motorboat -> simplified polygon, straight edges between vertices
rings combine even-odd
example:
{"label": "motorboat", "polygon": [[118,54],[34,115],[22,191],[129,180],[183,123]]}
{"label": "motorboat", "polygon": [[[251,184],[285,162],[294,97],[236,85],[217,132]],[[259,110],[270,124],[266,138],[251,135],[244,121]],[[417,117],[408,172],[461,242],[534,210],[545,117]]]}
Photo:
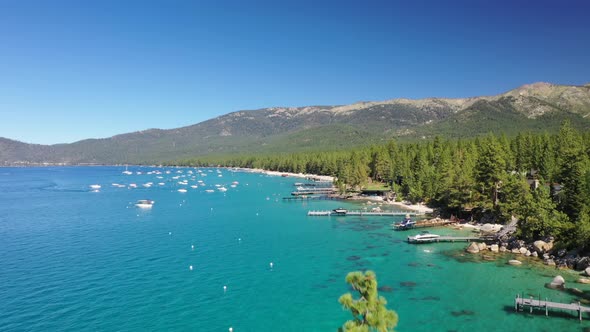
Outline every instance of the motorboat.
{"label": "motorboat", "polygon": [[409,215],[406,215],[406,217],[402,222],[393,224],[393,228],[396,230],[405,230],[412,229],[415,227],[416,223],[415,221],[412,221]]}
{"label": "motorboat", "polygon": [[101,187],[101,185],[97,184],[94,184],[90,185],[90,188],[93,189],[100,189]]}
{"label": "motorboat", "polygon": [[440,235],[429,233],[428,231],[424,231],[419,234],[414,236],[408,236],[406,240],[410,243],[421,243],[436,242],[440,237]]}
{"label": "motorboat", "polygon": [[155,202],[156,201],[150,200],[145,199],[143,200],[138,200],[135,204],[136,207],[141,208],[151,208]]}
{"label": "motorboat", "polygon": [[176,190],[181,193],[186,193],[187,191],[187,189],[182,189],[184,188]]}
{"label": "motorboat", "polygon": [[338,209],[333,209],[332,212],[333,215],[345,215],[349,212],[346,209],[342,208],[336,208]]}

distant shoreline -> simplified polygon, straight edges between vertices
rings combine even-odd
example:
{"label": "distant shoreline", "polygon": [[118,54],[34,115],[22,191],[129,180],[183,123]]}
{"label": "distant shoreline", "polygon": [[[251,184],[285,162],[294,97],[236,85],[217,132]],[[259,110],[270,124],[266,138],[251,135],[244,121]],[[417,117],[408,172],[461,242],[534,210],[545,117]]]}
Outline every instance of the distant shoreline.
{"label": "distant shoreline", "polygon": [[[367,197],[363,196],[357,198],[349,199],[342,197],[343,200],[347,200],[351,201],[358,200],[364,200],[378,202],[388,205],[401,207],[405,209],[411,210],[421,214],[426,214],[433,213],[433,209],[421,204],[412,204],[408,202],[386,201],[381,198],[383,197]],[[261,169],[239,168],[233,168],[238,170],[247,172],[264,174],[272,176],[284,176],[300,178],[311,178],[318,179],[321,181],[325,181],[334,182],[335,177],[322,175],[297,173],[284,172],[272,171]]]}

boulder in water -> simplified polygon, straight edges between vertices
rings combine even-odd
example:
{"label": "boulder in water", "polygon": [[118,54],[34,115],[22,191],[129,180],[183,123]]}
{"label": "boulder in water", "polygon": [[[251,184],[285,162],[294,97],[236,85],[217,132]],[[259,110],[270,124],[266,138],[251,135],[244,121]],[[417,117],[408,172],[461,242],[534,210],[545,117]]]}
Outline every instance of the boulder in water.
{"label": "boulder in water", "polygon": [[566,288],[565,287],[565,282],[564,278],[560,275],[558,275],[548,284],[549,288],[560,289]]}
{"label": "boulder in water", "polygon": [[519,253],[524,255],[526,254],[528,250],[524,247],[522,247],[519,249]]}
{"label": "boulder in water", "polygon": [[490,251],[498,253],[496,252],[499,252],[499,246],[496,244],[492,244],[490,247]]}
{"label": "boulder in water", "polygon": [[588,276],[590,276],[590,267],[589,267],[585,269],[585,274]]}
{"label": "boulder in water", "polygon": [[469,245],[466,249],[467,252],[475,254],[475,253],[479,253],[480,250],[478,244],[474,242],[473,242],[469,244]]}
{"label": "boulder in water", "polygon": [[513,260],[509,260],[508,263],[508,264],[513,265],[521,265],[522,263],[522,262],[518,260],[512,259]]}
{"label": "boulder in water", "polygon": [[581,278],[576,281],[579,283],[586,284],[590,284],[590,279],[586,278]]}
{"label": "boulder in water", "polygon": [[480,251],[485,250],[487,249],[487,245],[484,243],[482,242],[477,244],[478,248]]}

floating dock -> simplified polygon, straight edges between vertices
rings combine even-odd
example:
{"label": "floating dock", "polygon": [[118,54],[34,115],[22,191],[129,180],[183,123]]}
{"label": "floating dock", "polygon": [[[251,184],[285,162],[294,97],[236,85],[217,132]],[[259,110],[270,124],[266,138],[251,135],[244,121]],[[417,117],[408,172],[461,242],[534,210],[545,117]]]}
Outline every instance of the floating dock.
{"label": "floating dock", "polygon": [[533,309],[545,310],[545,315],[548,316],[549,310],[554,309],[576,312],[580,321],[582,320],[582,312],[590,312],[590,307],[585,307],[580,305],[580,302],[567,304],[558,302],[552,302],[547,300],[543,300],[530,298],[525,298],[518,295],[515,298],[514,307],[515,305],[515,311],[523,311],[527,306],[532,314]]}
{"label": "floating dock", "polygon": [[401,211],[383,211],[379,212],[373,211],[345,211],[337,212],[333,210],[331,211],[308,211],[307,215],[310,216],[390,216],[388,217],[395,216],[402,216],[409,215],[414,216],[419,215],[415,212]]}

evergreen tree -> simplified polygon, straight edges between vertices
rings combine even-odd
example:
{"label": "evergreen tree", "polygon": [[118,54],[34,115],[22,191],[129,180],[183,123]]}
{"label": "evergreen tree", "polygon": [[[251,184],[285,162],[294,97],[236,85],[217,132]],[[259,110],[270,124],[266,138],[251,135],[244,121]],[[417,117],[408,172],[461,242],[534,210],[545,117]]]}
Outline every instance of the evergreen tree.
{"label": "evergreen tree", "polygon": [[346,322],[341,330],[347,332],[361,332],[375,330],[380,332],[393,331],[398,321],[398,317],[396,311],[386,309],[387,300],[383,297],[378,295],[376,274],[372,271],[366,271],[364,274],[359,271],[349,273],[346,277],[346,282],[350,284],[353,289],[359,293],[359,299],[354,299],[351,293],[346,293],[338,299],[343,308],[352,312],[353,319]]}
{"label": "evergreen tree", "polygon": [[499,203],[498,199],[498,195],[502,182],[505,178],[506,172],[506,161],[505,152],[494,136],[490,135],[485,140],[481,141],[478,147],[480,150],[476,165],[476,175],[477,189],[481,196],[480,207],[485,210],[490,209],[495,209]]}
{"label": "evergreen tree", "polygon": [[560,209],[569,216],[572,221],[578,220],[580,213],[584,207],[584,203],[587,199],[584,195],[585,156],[583,146],[580,138],[571,127],[569,122],[565,122],[561,127],[558,138],[558,152],[559,170],[557,179],[562,187],[561,192],[558,196]]}

